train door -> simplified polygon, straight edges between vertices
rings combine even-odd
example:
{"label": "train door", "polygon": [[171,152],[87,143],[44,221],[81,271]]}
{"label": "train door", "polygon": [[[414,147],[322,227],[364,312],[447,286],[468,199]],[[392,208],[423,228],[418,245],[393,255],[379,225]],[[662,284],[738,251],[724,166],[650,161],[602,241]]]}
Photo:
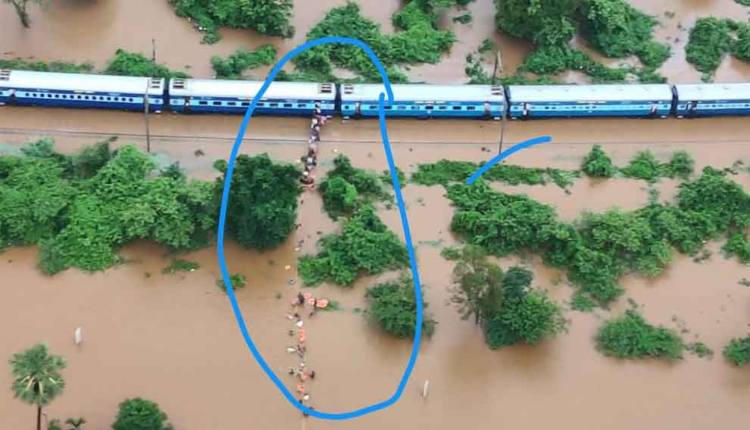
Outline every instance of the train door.
{"label": "train door", "polygon": [[523,119],[527,119],[529,117],[530,111],[530,107],[529,103],[523,103],[523,110],[522,115]]}
{"label": "train door", "polygon": [[696,101],[689,101],[687,105],[687,115],[690,117],[695,117],[697,114],[698,102]]}

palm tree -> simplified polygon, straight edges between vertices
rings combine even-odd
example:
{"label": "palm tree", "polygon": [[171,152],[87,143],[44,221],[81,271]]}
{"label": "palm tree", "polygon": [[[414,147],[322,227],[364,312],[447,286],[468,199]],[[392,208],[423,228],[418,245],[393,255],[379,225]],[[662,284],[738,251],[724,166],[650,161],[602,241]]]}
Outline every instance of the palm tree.
{"label": "palm tree", "polygon": [[46,345],[38,344],[20,353],[14,354],[10,362],[12,368],[13,380],[12,388],[15,397],[27,403],[37,405],[37,430],[41,430],[41,423],[42,407],[48,404],[64,390],[65,382],[59,372],[66,367],[66,362],[62,357],[49,354]]}

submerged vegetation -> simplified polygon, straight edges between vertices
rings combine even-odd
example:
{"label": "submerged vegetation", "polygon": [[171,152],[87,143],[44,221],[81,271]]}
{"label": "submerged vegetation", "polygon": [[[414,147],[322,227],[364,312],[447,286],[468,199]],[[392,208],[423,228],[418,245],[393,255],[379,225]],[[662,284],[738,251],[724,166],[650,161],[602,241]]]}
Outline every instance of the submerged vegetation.
{"label": "submerged vegetation", "polygon": [[47,72],[70,73],[99,73],[126,76],[142,76],[168,78],[180,77],[184,78],[190,76],[183,72],[171,70],[165,66],[158,64],[139,53],[129,52],[118,48],[114,56],[109,60],[105,69],[100,72],[96,71],[92,63],[78,63],[54,61],[53,62],[31,61],[20,59],[0,59],[0,69],[6,69]]}
{"label": "submerged vegetation", "polygon": [[731,363],[736,366],[742,366],[750,364],[750,336],[742,338],[736,338],[731,340],[726,346],[723,351],[724,357]]}
{"label": "submerged vegetation", "polygon": [[[665,79],[655,72],[670,56],[669,46],[654,41],[653,28],[658,23],[656,19],[641,12],[623,0],[496,0],[497,11],[496,22],[499,29],[514,36],[528,40],[536,47],[526,58],[517,71],[516,83],[528,82],[527,72],[546,79],[567,70],[580,71],[588,75],[596,82],[620,82],[631,76],[647,82],[661,82]],[[586,53],[571,46],[570,42],[579,30],[585,40],[607,57],[622,58],[633,55],[640,59],[641,67],[637,68],[631,66],[607,67],[595,61]]]}
{"label": "submerged vegetation", "polygon": [[630,161],[628,165],[619,169],[613,164],[611,158],[599,145],[595,145],[583,161],[581,169],[586,175],[592,177],[607,178],[615,176],[618,172],[625,177],[653,182],[661,178],[674,178],[687,179],[693,172],[695,163],[692,157],[685,151],[677,151],[673,153],[669,162],[663,163],[658,160],[651,151],[646,150],[638,152]]}
{"label": "submerged vegetation", "polygon": [[271,45],[264,45],[253,51],[248,51],[243,49],[239,49],[234,53],[225,59],[215,55],[211,59],[211,63],[217,79],[242,79],[245,71],[254,69],[263,66],[268,66],[275,62],[277,51],[275,47]]}
{"label": "submerged vegetation", "polygon": [[730,54],[743,61],[750,61],[750,23],[712,17],[699,18],[691,30],[686,48],[686,59],[703,73],[703,80],[708,81],[719,66],[726,55]]}
{"label": "submerged vegetation", "polygon": [[672,330],[662,327],[656,327],[650,324],[635,310],[629,310],[623,315],[606,321],[600,328],[596,336],[597,347],[604,355],[625,359],[662,358],[660,359],[674,360],[681,359],[685,346],[679,335]]}
{"label": "submerged vegetation", "polygon": [[[651,277],[659,275],[671,261],[674,248],[683,253],[695,255],[707,240],[716,239],[723,235],[730,235],[731,239],[725,250],[742,258],[746,251],[747,237],[735,234],[746,230],[750,225],[750,196],[724,172],[707,167],[698,179],[681,183],[675,205],[653,203],[634,211],[610,210],[600,214],[586,213],[574,224],[563,223],[558,219],[554,209],[523,195],[513,195],[495,192],[482,179],[470,186],[459,184],[447,185],[448,197],[456,208],[450,228],[471,244],[480,246],[492,255],[502,256],[529,252],[541,254],[548,265],[566,269],[569,278],[578,288],[575,303],[586,303],[591,300],[603,306],[618,298],[624,292],[617,281],[629,272]],[[684,171],[673,166],[676,172]]]}
{"label": "submerged vegetation", "polygon": [[566,325],[560,306],[549,299],[544,292],[530,289],[533,274],[526,269],[518,266],[512,267],[505,272],[498,266],[487,261],[486,254],[481,248],[469,245],[458,252],[447,255],[457,261],[453,274],[454,286],[452,290],[451,301],[456,306],[464,319],[473,317],[475,323],[481,326],[485,335],[485,340],[490,348],[495,349],[520,343],[536,344],[547,338],[552,337],[565,329]]}
{"label": "submerged vegetation", "polygon": [[118,49],[113,57],[109,62],[103,73],[112,75],[135,76],[142,76],[166,78],[185,78],[190,77],[185,72],[173,71],[165,66],[157,64],[140,53],[129,52],[122,49]]}
{"label": "submerged vegetation", "polygon": [[299,272],[305,284],[313,286],[323,282],[331,282],[339,285],[350,286],[360,274],[376,275],[391,269],[398,269],[404,267],[408,260],[406,248],[394,233],[389,230],[377,216],[373,207],[368,204],[357,209],[352,216],[343,222],[341,233],[327,236],[320,240],[321,252],[315,256],[303,256],[299,262]]}
{"label": "submerged vegetation", "polygon": [[[355,3],[348,3],[343,6],[332,8],[323,19],[308,32],[307,41],[328,36],[339,36],[355,38],[367,43],[373,50],[385,67],[391,80],[395,82],[403,82],[408,79],[396,66],[423,63],[437,63],[451,47],[455,40],[454,33],[437,29],[437,12],[455,3],[450,0],[414,0],[406,3],[402,9],[393,15],[393,23],[398,32],[388,35],[382,33],[379,24],[361,15],[359,6]],[[380,81],[379,73],[369,58],[360,48],[348,45],[328,44],[305,51],[294,60],[298,72],[317,81],[327,81],[338,80],[334,75],[334,68],[347,69],[357,74],[362,81]],[[290,73],[286,79],[294,79],[295,75]]]}
{"label": "submerged vegetation", "polygon": [[[132,146],[124,146],[116,150],[110,148],[108,140],[74,155],[65,155],[55,152],[51,140],[42,140],[25,147],[21,156],[8,155],[0,156],[0,249],[11,246],[40,245],[40,267],[45,273],[54,274],[72,266],[88,271],[102,270],[120,261],[116,251],[122,246],[136,239],[147,239],[176,250],[188,250],[207,245],[215,229],[222,181],[211,182],[188,179],[174,168],[158,172],[153,159]],[[227,230],[232,237],[246,247],[266,249],[283,242],[294,226],[299,188],[297,183],[298,171],[292,166],[275,164],[266,156],[248,157],[238,156],[230,200]]]}
{"label": "submerged vegetation", "polygon": [[[396,337],[405,338],[414,337],[417,319],[417,311],[415,293],[411,278],[404,276],[398,280],[379,284],[367,289],[366,296],[369,301],[369,307],[367,313],[384,331]],[[422,329],[425,336],[429,337],[433,334],[436,324],[431,315],[425,312],[423,316]],[[423,310],[429,305],[423,301]]]}
{"label": "submerged vegetation", "polygon": [[293,10],[293,0],[266,0],[236,1],[214,0],[169,0],[177,15],[191,20],[200,30],[205,32],[203,43],[215,43],[221,39],[219,31],[220,27],[225,27],[237,29],[251,29],[270,36],[293,37],[294,29],[290,22]]}
{"label": "submerged vegetation", "polygon": [[140,398],[128,399],[120,403],[118,413],[112,427],[113,430],[172,430],[173,428],[167,421],[167,416],[159,407],[156,403],[151,401]]}
{"label": "submerged vegetation", "polygon": [[[574,179],[578,176],[578,172],[549,168],[531,168],[513,165],[499,164],[492,167],[482,175],[483,180],[503,182],[512,185],[543,185],[551,182],[562,188],[566,188],[572,184]],[[412,176],[411,181],[421,185],[445,185],[456,182],[464,182],[481,167],[481,164],[465,161],[456,161],[443,159],[435,163],[425,164],[419,164],[417,170]]]}

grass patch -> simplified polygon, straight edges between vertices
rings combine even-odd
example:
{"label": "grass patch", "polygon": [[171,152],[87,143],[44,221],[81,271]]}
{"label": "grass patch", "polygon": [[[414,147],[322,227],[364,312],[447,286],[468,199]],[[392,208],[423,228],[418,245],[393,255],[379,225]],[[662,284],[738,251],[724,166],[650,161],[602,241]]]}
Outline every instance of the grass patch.
{"label": "grass patch", "polygon": [[[564,189],[571,185],[579,172],[548,168],[530,168],[513,165],[500,164],[492,167],[482,175],[482,180],[503,182],[512,185],[544,185],[548,183],[554,183]],[[412,176],[411,181],[421,185],[446,185],[457,182],[465,182],[482,164],[465,161],[443,160],[429,164],[419,164],[417,170]]]}
{"label": "grass patch", "polygon": [[192,272],[198,270],[201,266],[196,262],[180,259],[176,259],[171,262],[169,266],[168,266],[161,270],[163,274],[174,274],[178,272]]}
{"label": "grass patch", "polygon": [[187,78],[190,76],[183,72],[171,70],[165,66],[157,64],[150,59],[139,53],[129,52],[122,49],[118,49],[113,57],[108,63],[103,73],[112,75],[133,76],[142,76],[166,78]]}
{"label": "grass patch", "polygon": [[78,63],[54,61],[53,62],[33,61],[29,61],[21,59],[0,59],[0,69],[5,69],[31,71],[69,73],[91,73],[95,70],[93,64],[89,63]]}
{"label": "grass patch", "polygon": [[693,342],[685,346],[685,349],[692,354],[700,358],[712,358],[714,354],[713,350],[702,342]]}
{"label": "grass patch", "polygon": [[686,60],[694,65],[696,69],[703,73],[703,81],[710,81],[714,73],[721,63],[726,55],[730,54],[743,61],[750,61],[750,24],[738,21],[713,17],[704,17],[697,20],[690,32],[688,43],[686,47]]}
{"label": "grass patch", "polygon": [[[230,275],[230,281],[232,286],[235,290],[243,288],[246,286],[246,277],[241,274],[238,273]],[[216,284],[222,291],[227,292],[227,286],[223,279],[217,279]]]}

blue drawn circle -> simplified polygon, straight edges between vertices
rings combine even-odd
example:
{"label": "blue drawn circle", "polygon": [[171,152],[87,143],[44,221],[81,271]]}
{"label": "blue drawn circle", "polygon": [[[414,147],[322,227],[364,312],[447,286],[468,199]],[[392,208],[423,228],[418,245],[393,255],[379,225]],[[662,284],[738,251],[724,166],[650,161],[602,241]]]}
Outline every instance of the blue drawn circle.
{"label": "blue drawn circle", "polygon": [[236,158],[250,120],[259,102],[278,73],[287,62],[307,49],[324,44],[337,43],[357,46],[365,52],[378,70],[387,94],[389,104],[393,102],[393,94],[390,82],[384,67],[372,49],[362,41],[351,38],[332,36],[309,41],[289,52],[273,67],[258,93],[253,99],[244,116],[229,157],[222,194],[219,219],[217,246],[218,261],[234,315],[243,337],[252,355],[266,374],[289,402],[296,408],[313,417],[332,420],[343,420],[357,417],[387,408],[399,400],[412,373],[419,351],[419,347],[422,334],[423,306],[419,275],[409,225],[387,133],[387,126],[385,116],[385,94],[381,93],[379,97],[379,122],[381,135],[395,193],[409,257],[416,300],[416,324],[412,350],[405,370],[394,394],[386,400],[349,412],[329,413],[312,409],[300,403],[286,387],[269,366],[255,345],[249,333],[237,301],[226,264],[224,252],[224,235],[229,193]]}

